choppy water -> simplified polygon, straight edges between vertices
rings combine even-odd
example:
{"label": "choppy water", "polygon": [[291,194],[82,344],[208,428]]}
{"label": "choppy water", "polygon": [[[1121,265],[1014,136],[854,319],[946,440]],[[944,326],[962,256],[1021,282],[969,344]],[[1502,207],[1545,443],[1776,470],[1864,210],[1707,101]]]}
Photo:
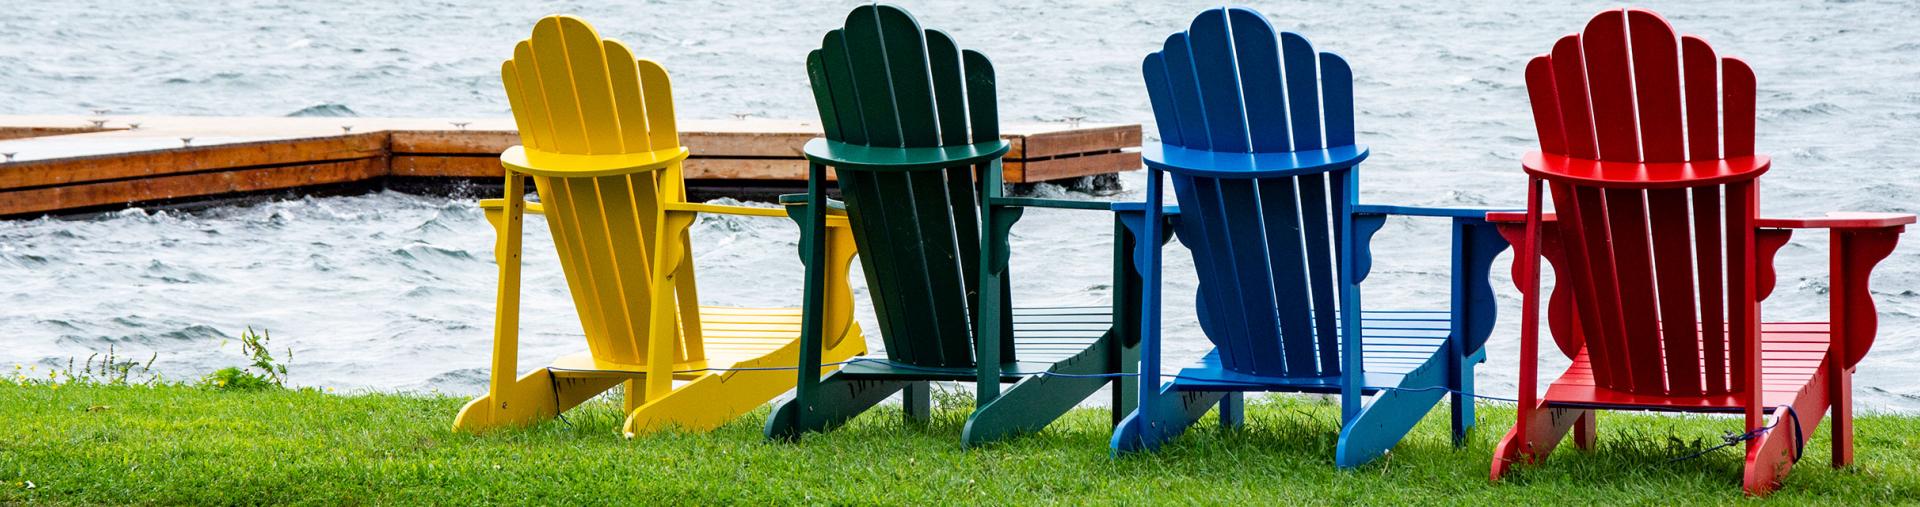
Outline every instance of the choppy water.
{"label": "choppy water", "polygon": [[[93,218],[0,222],[0,362],[51,363],[114,346],[142,357],[158,351],[160,370],[186,377],[239,361],[237,343],[219,347],[248,325],[273,329],[276,345],[293,347],[295,382],[349,388],[479,391],[484,380],[494,278],[489,229],[468,199],[381,193],[366,196],[301,199],[191,213],[130,211]],[[690,118],[814,116],[800,62],[822,32],[839,25],[850,2],[399,2],[348,0],[323,4],[72,1],[9,4],[0,36],[0,114],[78,114],[94,108],[149,114],[491,117],[509,113],[495,74],[499,62],[539,15],[578,13],[673,71],[680,114]],[[1526,60],[1612,2],[1513,3],[1384,1],[1252,3],[1281,26],[1347,57],[1356,70],[1360,136],[1376,150],[1365,169],[1364,198],[1379,203],[1513,207],[1521,202],[1517,157],[1534,145],[1520,72]],[[1760,77],[1760,149],[1777,157],[1761,201],[1766,215],[1803,215],[1831,209],[1913,212],[1920,185],[1911,161],[1920,159],[1920,33],[1911,30],[1920,2],[1837,2],[1797,4],[1713,0],[1652,3],[1683,31],[1706,36],[1720,52],[1749,60]],[[903,1],[921,20],[996,58],[1006,121],[1151,122],[1138,71],[1139,59],[1211,2],[995,1]],[[703,296],[712,304],[788,305],[799,296],[794,227],[779,220],[707,218],[695,227]],[[1014,270],[1020,303],[1106,303],[1110,239],[1102,216],[1035,210],[1016,229]],[[1912,238],[1876,271],[1874,289],[1882,316],[1880,340],[1857,377],[1864,407],[1920,411],[1920,369],[1920,248]],[[1412,306],[1444,300],[1446,271],[1442,225],[1395,220],[1376,240],[1379,263],[1365,293],[1370,306]],[[548,243],[529,244],[523,362],[537,362],[578,348],[578,330]],[[1769,318],[1824,318],[1825,234],[1807,233],[1780,255],[1781,286],[1765,308]],[[1169,268],[1168,321],[1177,357],[1193,357],[1206,347],[1191,319],[1191,261],[1176,247]],[[1501,269],[1502,319],[1479,381],[1491,393],[1513,393],[1517,298]],[[1135,198],[1144,179],[1134,173],[1120,198]]]}

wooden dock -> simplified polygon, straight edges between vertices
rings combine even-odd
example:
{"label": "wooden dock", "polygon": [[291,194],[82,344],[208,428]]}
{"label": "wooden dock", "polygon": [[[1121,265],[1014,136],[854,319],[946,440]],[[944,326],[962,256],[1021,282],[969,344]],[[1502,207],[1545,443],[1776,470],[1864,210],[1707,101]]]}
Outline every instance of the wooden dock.
{"label": "wooden dock", "polygon": [[[0,216],[21,216],[93,210],[150,203],[213,199],[248,194],[407,179],[503,177],[497,153],[519,142],[511,119],[462,120],[371,118],[339,118],[0,116],[0,154],[11,154],[12,161],[0,161]],[[687,178],[700,187],[786,186],[803,181],[807,170],[800,146],[820,133],[816,124],[797,120],[683,120],[681,137],[692,153],[685,165]],[[1140,126],[1036,124],[1006,126],[1012,148],[1005,161],[1006,182],[1022,183],[1070,180],[1139,169]]]}

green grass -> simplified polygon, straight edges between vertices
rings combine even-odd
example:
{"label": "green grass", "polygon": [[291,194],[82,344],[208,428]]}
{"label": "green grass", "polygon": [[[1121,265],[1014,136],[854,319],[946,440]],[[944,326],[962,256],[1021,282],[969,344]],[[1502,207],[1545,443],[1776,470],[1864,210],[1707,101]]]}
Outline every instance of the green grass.
{"label": "green grass", "polygon": [[[569,414],[570,421],[480,436],[452,433],[448,425],[464,399],[382,394],[339,396],[307,390],[219,391],[177,386],[158,387],[17,385],[0,380],[0,503],[322,504],[562,504],[619,502],[649,504],[1169,504],[1173,503],[1450,504],[1603,502],[1649,504],[1746,502],[1738,486],[1742,452],[1726,450],[1676,465],[1665,461],[1705,445],[1739,424],[1734,419],[1606,413],[1598,451],[1586,454],[1565,448],[1545,463],[1497,485],[1486,480],[1491,445],[1511,422],[1510,408],[1483,405],[1479,425],[1465,449],[1449,445],[1443,410],[1430,417],[1386,459],[1350,472],[1331,467],[1338,408],[1321,400],[1282,396],[1251,404],[1246,430],[1227,433],[1210,424],[1175,441],[1158,454],[1113,459],[1107,454],[1108,411],[1078,409],[1044,432],[983,449],[962,450],[956,440],[967,409],[964,396],[946,395],[931,425],[904,424],[895,408],[882,408],[833,433],[814,435],[797,444],[765,442],[760,435],[765,409],[709,434],[663,434],[628,440],[615,436],[621,416],[612,404],[599,401]],[[1772,501],[1839,505],[1912,504],[1920,492],[1920,417],[1866,416],[1858,420],[1858,465],[1845,471],[1828,468],[1825,428],[1811,435],[1807,457]]]}

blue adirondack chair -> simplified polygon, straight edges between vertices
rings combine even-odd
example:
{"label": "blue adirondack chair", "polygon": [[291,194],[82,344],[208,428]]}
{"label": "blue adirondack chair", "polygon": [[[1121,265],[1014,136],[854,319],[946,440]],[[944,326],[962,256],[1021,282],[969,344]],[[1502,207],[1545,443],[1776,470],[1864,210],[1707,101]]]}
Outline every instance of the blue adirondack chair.
{"label": "blue adirondack chair", "polygon": [[[1149,173],[1146,202],[1115,205],[1141,251],[1135,255],[1143,280],[1140,403],[1115,432],[1111,444],[1116,454],[1157,448],[1219,405],[1222,424],[1232,427],[1243,423],[1243,392],[1339,393],[1344,417],[1335,460],[1340,467],[1358,466],[1382,455],[1451,390],[1456,443],[1472,423],[1472,365],[1482,361],[1495,310],[1487,276],[1492,259],[1508,246],[1480,210],[1358,205],[1358,166],[1370,151],[1355,143],[1351,69],[1339,55],[1316,52],[1300,34],[1276,32],[1261,14],[1247,8],[1208,9],[1144,60],[1144,75],[1162,141],[1142,147]],[[1429,310],[1362,310],[1360,284],[1369,272],[1369,240],[1390,214],[1452,219],[1452,301]],[[1161,251],[1170,229],[1193,254],[1199,281],[1197,308],[1200,327],[1216,347],[1199,362],[1161,383]],[[1162,175],[1169,176],[1181,206],[1162,206]]]}

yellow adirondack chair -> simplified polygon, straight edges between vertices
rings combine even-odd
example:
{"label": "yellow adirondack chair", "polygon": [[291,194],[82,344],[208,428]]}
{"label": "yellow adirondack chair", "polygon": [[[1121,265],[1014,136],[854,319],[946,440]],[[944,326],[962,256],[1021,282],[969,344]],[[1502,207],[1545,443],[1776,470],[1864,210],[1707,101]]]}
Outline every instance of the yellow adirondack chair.
{"label": "yellow adirondack chair", "polygon": [[[500,271],[490,393],[467,404],[455,420],[455,430],[474,431],[546,420],[626,381],[627,436],[674,426],[689,430],[710,430],[794,387],[795,373],[776,369],[797,365],[801,309],[699,307],[688,230],[699,212],[785,218],[783,210],[686,203],[681,162],[690,151],[679,143],[667,73],[656,62],[635,58],[625,44],[601,38],[586,22],[566,15],[542,18],[501,70],[522,143],[500,155],[507,174],[504,198],[480,202],[497,235],[496,255]],[[590,349],[516,377],[522,224],[524,213],[545,215]],[[829,217],[829,275],[826,325],[831,331],[826,356],[835,362],[866,352],[864,340],[851,316],[852,300],[846,276],[855,248],[844,215]],[[525,177],[534,179],[540,201],[525,202]]]}

